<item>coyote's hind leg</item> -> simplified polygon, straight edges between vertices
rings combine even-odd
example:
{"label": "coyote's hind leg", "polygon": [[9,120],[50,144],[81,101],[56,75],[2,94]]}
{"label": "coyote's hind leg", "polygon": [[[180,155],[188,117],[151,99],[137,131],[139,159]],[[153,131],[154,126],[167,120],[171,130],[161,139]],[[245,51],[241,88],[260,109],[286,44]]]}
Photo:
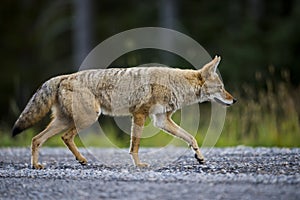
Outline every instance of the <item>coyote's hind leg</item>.
{"label": "coyote's hind leg", "polygon": [[47,128],[34,137],[32,139],[31,149],[32,153],[31,160],[32,167],[36,169],[43,169],[44,167],[42,164],[38,163],[39,151],[39,149],[46,140],[55,135],[59,133],[64,131],[69,128],[67,123],[60,119],[56,118],[48,125],[48,127]]}
{"label": "coyote's hind leg", "polygon": [[[87,159],[79,152],[74,142],[74,138],[78,132],[82,131],[83,129],[87,128],[96,122],[101,112],[100,104],[96,99],[93,93],[87,88],[78,86],[77,88],[75,84],[73,86],[73,90],[63,90],[60,96],[63,107],[67,108],[70,117],[73,122],[73,127],[66,132],[62,137],[62,139],[66,145],[73,154],[78,161],[83,165],[87,163]],[[63,98],[66,96],[70,97],[72,98]]]}
{"label": "coyote's hind leg", "polygon": [[77,130],[74,128],[73,128],[64,133],[62,137],[61,137],[65,144],[73,154],[75,156],[76,160],[78,160],[80,164],[85,165],[87,163],[87,159],[79,152],[77,147],[75,143],[74,144],[74,139],[77,134]]}

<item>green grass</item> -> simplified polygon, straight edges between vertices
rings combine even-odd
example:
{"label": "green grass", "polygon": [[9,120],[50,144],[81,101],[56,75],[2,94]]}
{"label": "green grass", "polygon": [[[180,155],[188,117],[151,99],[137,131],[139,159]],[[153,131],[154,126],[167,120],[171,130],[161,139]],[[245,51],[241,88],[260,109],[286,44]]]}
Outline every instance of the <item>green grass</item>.
{"label": "green grass", "polygon": [[299,103],[300,97],[300,88],[294,88],[290,85],[289,76],[285,73],[282,74],[286,77],[281,81],[267,79],[266,84],[266,89],[257,90],[248,86],[243,86],[243,91],[237,94],[239,101],[237,105],[235,105],[228,109],[225,126],[224,127],[223,132],[217,145],[220,146],[235,145],[240,144],[254,146],[268,146],[291,147],[300,147],[300,125],[299,117],[300,107]]}

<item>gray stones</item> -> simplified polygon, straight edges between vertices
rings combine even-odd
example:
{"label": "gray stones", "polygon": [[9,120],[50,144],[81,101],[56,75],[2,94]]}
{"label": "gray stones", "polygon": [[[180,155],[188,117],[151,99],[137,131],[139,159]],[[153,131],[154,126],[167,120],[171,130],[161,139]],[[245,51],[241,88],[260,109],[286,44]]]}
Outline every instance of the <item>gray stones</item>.
{"label": "gray stones", "polygon": [[[229,188],[238,199],[240,191],[257,189],[261,192],[256,195],[266,194],[270,196],[271,188],[280,197],[293,197],[300,194],[299,190],[292,188],[300,188],[300,148],[256,148],[246,147],[203,149],[206,160],[205,164],[200,165],[193,157],[193,152],[183,148],[169,147],[161,150],[153,149],[142,149],[141,154],[142,160],[150,164],[150,168],[137,168],[132,165],[127,149],[101,149],[95,148],[79,150],[90,160],[86,166],[80,165],[66,148],[42,148],[41,160],[45,165],[47,169],[39,170],[33,170],[30,166],[30,151],[26,148],[6,148],[0,149],[0,198],[19,198],[28,193],[27,197],[32,197],[38,193],[37,197],[49,197],[49,191],[61,197],[71,191],[78,192],[79,197],[84,198],[89,195],[96,192],[95,197],[108,198],[126,198],[125,194],[134,199],[134,188],[149,195],[148,198],[165,197],[169,196],[164,192],[179,193],[173,198],[182,196],[191,197],[196,194],[198,186],[206,188],[200,196],[209,198],[212,192],[225,191]],[[147,187],[141,189],[138,185],[146,185]],[[103,185],[109,185],[109,188],[101,188]],[[90,188],[82,185],[83,183],[87,184]],[[153,192],[156,188],[157,192]]]}

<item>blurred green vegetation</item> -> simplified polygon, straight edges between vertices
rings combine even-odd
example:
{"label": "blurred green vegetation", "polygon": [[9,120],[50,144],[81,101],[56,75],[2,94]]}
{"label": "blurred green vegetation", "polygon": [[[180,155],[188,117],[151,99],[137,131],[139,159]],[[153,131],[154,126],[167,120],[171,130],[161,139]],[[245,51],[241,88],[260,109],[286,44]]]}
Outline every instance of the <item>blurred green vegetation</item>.
{"label": "blurred green vegetation", "polygon": [[[180,31],[196,40],[213,56],[217,54],[222,56],[222,62],[219,68],[227,90],[233,93],[239,100],[237,104],[227,109],[227,114],[224,128],[217,146],[238,145],[242,144],[256,146],[300,146],[300,94],[300,61],[298,57],[300,53],[300,1],[286,0],[259,0],[197,1],[193,0],[187,1],[145,1],[131,0],[127,1],[107,0],[100,1],[88,0],[90,17],[90,34],[87,39],[89,50],[104,40],[113,35],[132,28],[150,26],[165,27]],[[0,31],[1,41],[0,56],[2,63],[0,70],[0,88],[1,92],[0,105],[0,146],[28,146],[32,137],[46,125],[49,119],[45,120],[14,139],[10,138],[10,129],[30,97],[43,82],[53,76],[77,71],[80,64],[75,62],[75,47],[78,42],[74,39],[77,31],[74,27],[78,15],[75,8],[75,0],[16,1],[2,0],[0,7]],[[186,68],[192,68],[190,64],[174,55],[165,56],[166,52],[151,50],[139,50],[125,55],[116,60],[111,66],[124,67],[136,66],[143,63],[154,62]],[[129,146],[129,136],[121,132],[109,118],[101,118],[100,120],[111,141],[121,147]],[[202,104],[201,111],[201,119],[197,136],[199,143],[203,140],[210,118],[210,104]],[[142,146],[163,146],[172,141],[172,137],[164,133],[160,133],[154,137],[142,140]],[[90,145],[110,146],[98,135],[89,134],[90,138],[86,138]],[[58,136],[49,140],[45,145],[53,146],[64,145]],[[173,145],[186,145],[176,140]],[[165,14],[168,10],[171,5],[173,12]],[[77,138],[77,144],[81,141]]]}
{"label": "blurred green vegetation", "polygon": [[300,134],[299,111],[300,107],[299,103],[300,97],[300,88],[294,88],[290,82],[290,74],[286,71],[282,71],[282,79],[272,79],[275,72],[273,67],[269,67],[271,77],[262,77],[261,74],[257,74],[257,82],[266,82],[267,88],[263,89],[254,88],[247,84],[243,85],[242,92],[235,93],[239,100],[238,104],[229,109],[226,118],[226,123],[224,127],[222,136],[218,142],[218,145],[234,145],[241,144],[255,146],[287,146],[291,147],[296,146],[300,147]]}

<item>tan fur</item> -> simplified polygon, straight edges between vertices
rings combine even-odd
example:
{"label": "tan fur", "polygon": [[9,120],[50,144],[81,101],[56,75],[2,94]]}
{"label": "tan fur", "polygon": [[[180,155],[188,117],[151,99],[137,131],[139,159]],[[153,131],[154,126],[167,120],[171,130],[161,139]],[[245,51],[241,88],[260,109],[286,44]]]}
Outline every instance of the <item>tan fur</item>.
{"label": "tan fur", "polygon": [[215,101],[229,106],[235,102],[234,98],[225,90],[223,85],[216,72],[216,68],[220,61],[220,57],[215,57],[215,59],[208,63],[200,70],[188,70],[176,69],[151,65],[136,68],[87,70],[68,75],[55,77],[44,83],[31,99],[15,124],[13,131],[13,136],[34,124],[44,116],[52,108],[53,119],[46,129],[32,139],[32,166],[38,170],[44,167],[38,163],[38,150],[47,139],[58,133],[65,132],[62,137],[63,141],[81,164],[86,164],[87,160],[80,154],[73,140],[77,132],[93,124],[98,118],[101,113],[113,116],[132,115],[132,121],[131,140],[130,151],[134,164],[141,167],[148,166],[148,164],[140,162],[138,155],[140,140],[146,118],[150,116],[153,120],[155,126],[187,142],[192,148],[198,161],[203,162],[204,158],[201,153],[195,138],[172,121],[171,117],[174,112],[186,105],[206,101]]}

